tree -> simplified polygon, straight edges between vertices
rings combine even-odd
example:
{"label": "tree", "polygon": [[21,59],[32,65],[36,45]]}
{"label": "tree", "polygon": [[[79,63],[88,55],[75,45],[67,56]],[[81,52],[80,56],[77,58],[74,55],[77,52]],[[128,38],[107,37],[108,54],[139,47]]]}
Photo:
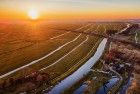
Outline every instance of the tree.
{"label": "tree", "polygon": [[9,81],[10,86],[14,85],[14,79],[12,78],[10,78]]}
{"label": "tree", "polygon": [[119,31],[115,30],[108,30],[105,32],[109,35],[112,35],[116,33],[117,32]]}

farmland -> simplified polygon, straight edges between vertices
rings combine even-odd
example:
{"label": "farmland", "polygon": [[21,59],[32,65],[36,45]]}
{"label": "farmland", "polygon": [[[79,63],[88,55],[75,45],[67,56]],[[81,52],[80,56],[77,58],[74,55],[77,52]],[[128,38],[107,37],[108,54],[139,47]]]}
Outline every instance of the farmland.
{"label": "farmland", "polygon": [[[96,32],[100,34],[106,34],[107,29],[108,30],[116,30],[115,34],[127,26],[126,25],[125,23],[117,22],[102,22],[96,22],[90,23],[86,22],[80,23],[81,22],[73,23],[75,22],[59,23],[52,22],[44,23],[29,23],[31,22],[23,23],[16,23],[1,22],[0,25],[0,67],[1,65],[0,74],[0,82],[4,81],[10,78],[12,78],[17,79],[17,78],[26,76],[31,74],[34,72],[43,72],[47,73],[51,75],[50,77],[54,82],[55,85],[58,79],[58,81],[60,81],[72,73],[86,62],[95,52],[99,44],[102,39],[96,36],[91,36],[78,33],[71,32],[71,31],[72,30],[91,33]],[[70,30],[70,31],[61,31],[58,29],[65,29]],[[56,81],[53,80],[55,79]]]}

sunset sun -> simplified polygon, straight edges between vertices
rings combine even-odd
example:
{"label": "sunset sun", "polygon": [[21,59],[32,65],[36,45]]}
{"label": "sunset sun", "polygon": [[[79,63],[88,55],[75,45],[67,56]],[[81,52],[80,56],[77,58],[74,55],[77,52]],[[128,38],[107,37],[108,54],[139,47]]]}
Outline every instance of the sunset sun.
{"label": "sunset sun", "polygon": [[34,20],[38,19],[39,15],[38,11],[33,9],[28,11],[28,15],[30,19]]}

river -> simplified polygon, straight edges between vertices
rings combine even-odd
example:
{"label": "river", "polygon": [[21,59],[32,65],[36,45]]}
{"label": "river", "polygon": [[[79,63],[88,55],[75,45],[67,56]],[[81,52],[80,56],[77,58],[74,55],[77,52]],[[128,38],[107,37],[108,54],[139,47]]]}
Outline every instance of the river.
{"label": "river", "polygon": [[96,94],[107,94],[108,90],[111,89],[112,86],[116,84],[119,80],[119,78],[113,78],[109,80],[108,83],[107,83],[98,90]]}
{"label": "river", "polygon": [[95,53],[89,60],[76,71],[74,73],[67,77],[55,86],[54,86],[50,92],[47,94],[62,94],[64,91],[72,86],[77,82],[85,76],[83,75],[87,75],[85,74],[89,73],[90,70],[93,65],[99,60],[102,55],[104,51],[106,46],[107,40],[108,39],[104,38],[99,45],[96,52]]}

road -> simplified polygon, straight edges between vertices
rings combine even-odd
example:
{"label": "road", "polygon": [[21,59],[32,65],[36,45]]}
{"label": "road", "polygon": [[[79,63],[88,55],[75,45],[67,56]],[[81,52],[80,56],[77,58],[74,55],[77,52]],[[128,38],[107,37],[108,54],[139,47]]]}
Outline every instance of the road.
{"label": "road", "polygon": [[135,37],[135,42],[138,43],[138,34],[136,32]]}
{"label": "road", "polygon": [[121,32],[119,32],[115,34],[120,34],[126,30],[132,25],[128,23],[126,23],[127,25],[128,26],[120,31]]}
{"label": "road", "polygon": [[55,39],[60,37],[66,34],[70,33],[70,31],[65,33],[64,33],[60,35],[50,38],[51,39]]}

